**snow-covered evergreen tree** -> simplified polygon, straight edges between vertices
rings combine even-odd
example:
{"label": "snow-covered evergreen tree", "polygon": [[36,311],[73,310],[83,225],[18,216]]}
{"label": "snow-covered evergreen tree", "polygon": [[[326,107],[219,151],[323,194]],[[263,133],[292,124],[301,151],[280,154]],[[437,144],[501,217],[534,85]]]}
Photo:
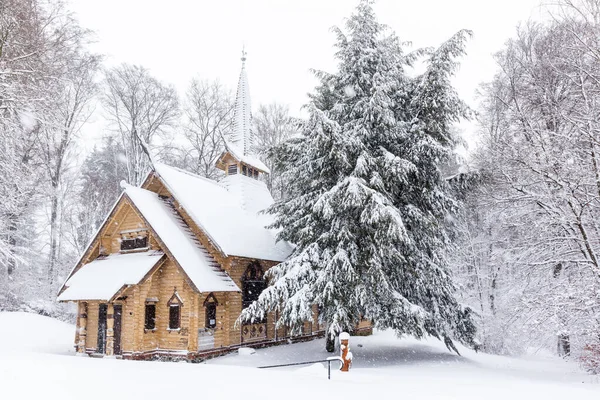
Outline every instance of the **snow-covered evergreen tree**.
{"label": "snow-covered evergreen tree", "polygon": [[[330,336],[355,326],[361,317],[371,319],[377,327],[395,329],[398,334],[409,334],[419,337],[429,334],[444,340],[451,347],[451,337],[468,344],[472,343],[474,332],[469,309],[463,309],[454,298],[454,287],[441,251],[446,243],[445,218],[455,205],[438,167],[451,155],[455,142],[450,130],[451,124],[466,114],[466,109],[448,81],[456,66],[454,59],[462,54],[467,32],[460,32],[435,51],[425,50],[405,56],[396,35],[387,35],[385,26],[377,22],[370,1],[362,1],[347,23],[348,34],[336,29],[339,70],[333,74],[317,71],[321,83],[307,108],[311,117],[304,124],[302,137],[292,139],[277,149],[279,166],[284,169],[289,197],[275,204],[270,211],[276,215],[275,227],[280,228],[280,238],[296,244],[296,250],[288,260],[271,269],[268,274],[272,283],[251,306],[242,313],[241,319],[262,318],[267,311],[278,310],[279,324],[294,327],[312,318],[313,305],[318,305],[320,321],[326,323]],[[418,55],[427,55],[427,69],[421,76],[409,77],[404,70]]]}

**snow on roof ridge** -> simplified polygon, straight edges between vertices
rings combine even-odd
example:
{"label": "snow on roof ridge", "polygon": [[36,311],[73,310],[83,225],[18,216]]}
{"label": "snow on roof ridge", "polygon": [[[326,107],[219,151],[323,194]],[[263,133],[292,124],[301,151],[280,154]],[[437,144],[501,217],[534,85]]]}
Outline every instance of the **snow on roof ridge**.
{"label": "snow on roof ridge", "polygon": [[[162,163],[156,163],[157,166],[169,168],[175,170],[175,171],[183,173],[193,177],[210,183],[217,186],[224,187],[219,182],[199,175],[184,169],[166,164]],[[160,172],[156,171],[156,172],[160,175]]]}

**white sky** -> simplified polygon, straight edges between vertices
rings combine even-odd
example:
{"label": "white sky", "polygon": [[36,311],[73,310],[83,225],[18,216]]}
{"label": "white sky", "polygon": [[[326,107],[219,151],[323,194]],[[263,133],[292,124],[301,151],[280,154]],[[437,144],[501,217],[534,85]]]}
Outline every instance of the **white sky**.
{"label": "white sky", "polygon": [[[270,0],[172,0],[168,1],[140,0],[71,0],[71,10],[76,12],[81,25],[96,32],[97,42],[92,49],[106,55],[107,66],[125,62],[143,65],[160,80],[174,84],[182,96],[191,77],[211,79],[217,78],[234,91],[239,74],[241,49],[244,44],[248,53],[247,65],[253,108],[262,103],[278,102],[288,104],[293,115],[297,115],[316,83],[309,68],[334,70],[333,50],[334,36],[330,29],[334,25],[342,26],[359,0],[298,0],[294,1]],[[436,46],[462,28],[474,30],[474,36],[455,82],[459,92],[469,104],[474,105],[476,89],[481,82],[490,80],[496,70],[492,56],[514,32],[518,22],[531,18],[538,19],[542,14],[538,0],[418,0],[414,1],[380,0],[374,6],[380,21],[391,27],[403,41],[412,41],[413,47]]]}

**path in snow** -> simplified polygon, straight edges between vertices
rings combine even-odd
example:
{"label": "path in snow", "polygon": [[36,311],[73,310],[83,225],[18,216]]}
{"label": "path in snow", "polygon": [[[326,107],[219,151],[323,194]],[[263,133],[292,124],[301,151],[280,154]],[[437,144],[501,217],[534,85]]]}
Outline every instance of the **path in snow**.
{"label": "path in snow", "polygon": [[262,365],[321,359],[328,357],[322,340],[257,350],[253,355],[232,354],[200,364],[127,361],[106,358],[102,359],[75,356],[73,350],[74,326],[48,318],[25,313],[0,313],[0,399],[44,399],[77,400],[114,398],[131,399],[164,399],[173,397],[227,399],[236,397],[287,400],[331,397],[350,399],[459,399],[463,400],[568,399],[600,399],[600,384],[597,378],[581,372],[574,363],[555,358],[518,359],[480,354],[461,348],[464,357],[459,357],[447,351],[444,345],[436,341],[399,340],[388,332],[379,332],[369,337],[352,337],[350,342],[355,362],[350,374],[334,371],[329,382],[324,365],[263,370],[254,367]]}

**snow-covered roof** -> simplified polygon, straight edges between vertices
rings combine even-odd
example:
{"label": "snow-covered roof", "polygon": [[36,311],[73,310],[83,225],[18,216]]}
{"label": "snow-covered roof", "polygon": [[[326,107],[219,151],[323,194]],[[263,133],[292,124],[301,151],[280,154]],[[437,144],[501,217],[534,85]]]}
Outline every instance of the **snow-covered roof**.
{"label": "snow-covered roof", "polygon": [[[290,255],[293,249],[289,243],[276,240],[276,232],[264,227],[269,224],[268,216],[258,216],[255,209],[269,206],[273,201],[264,183],[242,175],[228,180],[223,184],[162,164],[155,164],[155,170],[165,185],[178,202],[221,252],[226,255],[277,261],[283,261]],[[246,204],[241,202],[242,197],[246,199]],[[241,181],[242,185],[232,185]]]}
{"label": "snow-covered roof", "polygon": [[[85,248],[88,249],[84,252],[83,252],[77,261],[73,266],[67,276],[71,277],[77,268],[84,260],[91,249],[93,244],[98,238],[100,234],[107,222],[116,210],[122,199],[124,193],[121,193],[114,203],[106,217],[102,223],[98,227],[96,231],[87,244]],[[61,293],[66,285],[65,281],[58,292]]]}
{"label": "snow-covered roof", "polygon": [[266,173],[270,173],[270,170],[261,160],[254,156],[246,154],[242,151],[235,145],[225,140],[225,144],[227,149],[232,156],[239,161]]}
{"label": "snow-covered roof", "polygon": [[[250,178],[241,174],[228,175],[218,183],[224,186],[238,203],[244,211],[254,215],[258,215],[258,213],[272,205],[274,201],[270,192],[265,183],[257,179]],[[272,219],[262,218],[266,220],[265,225],[269,225]],[[267,214],[263,217],[269,217]]]}
{"label": "snow-covered roof", "polygon": [[138,284],[144,277],[159,261],[164,256],[162,252],[154,251],[130,254],[114,254],[104,258],[97,259],[85,265],[69,278],[65,284],[66,288],[58,297],[58,301],[99,300],[108,302],[123,286]]}
{"label": "snow-covered roof", "polygon": [[241,291],[230,277],[221,269],[219,265],[195,237],[193,233],[186,227],[173,206],[168,204],[155,193],[144,189],[126,185],[125,194],[144,217],[192,282],[200,292],[225,291]]}

